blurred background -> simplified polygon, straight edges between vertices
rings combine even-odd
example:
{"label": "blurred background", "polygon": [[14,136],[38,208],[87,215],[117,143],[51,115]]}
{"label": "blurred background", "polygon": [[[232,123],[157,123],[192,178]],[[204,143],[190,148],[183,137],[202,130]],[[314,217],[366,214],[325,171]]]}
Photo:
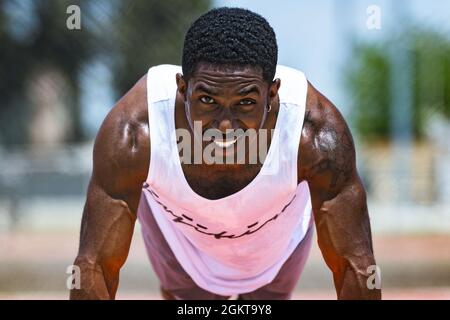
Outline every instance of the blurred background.
{"label": "blurred background", "polygon": [[[285,1],[276,4],[272,1],[170,0],[166,1],[70,0],[0,0],[0,299],[66,299],[69,293],[66,287],[67,267],[72,264],[78,249],[78,235],[87,184],[90,176],[93,140],[103,119],[114,104],[151,66],[163,63],[180,64],[183,37],[191,22],[210,8],[220,6],[236,6],[250,9],[263,15],[275,29],[279,46],[279,63],[302,70],[314,86],[338,106],[352,129],[356,143],[358,166],[368,192],[368,201],[374,237],[375,254],[380,268],[385,299],[450,299],[450,2],[443,0],[355,0]],[[121,299],[159,299],[158,284],[147,258],[137,223],[129,258],[123,270],[117,297]],[[315,243],[294,299],[334,299],[335,295],[331,276]]]}

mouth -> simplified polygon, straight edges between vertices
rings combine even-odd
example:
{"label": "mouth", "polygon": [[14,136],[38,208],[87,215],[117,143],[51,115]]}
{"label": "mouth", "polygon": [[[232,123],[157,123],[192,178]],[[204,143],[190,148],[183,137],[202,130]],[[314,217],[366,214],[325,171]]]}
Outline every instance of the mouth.
{"label": "mouth", "polygon": [[237,140],[237,138],[235,138],[231,140],[217,141],[219,140],[214,139],[214,142],[218,147],[223,148],[227,148],[235,144]]}

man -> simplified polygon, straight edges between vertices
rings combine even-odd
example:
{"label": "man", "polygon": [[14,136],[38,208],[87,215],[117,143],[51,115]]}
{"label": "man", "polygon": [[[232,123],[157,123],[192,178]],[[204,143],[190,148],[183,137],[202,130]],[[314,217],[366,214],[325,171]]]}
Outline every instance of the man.
{"label": "man", "polygon": [[[277,46],[274,32],[265,19],[251,11],[234,8],[220,8],[208,12],[195,21],[186,34],[183,51],[182,67],[163,65],[154,67],[119,101],[106,118],[97,136],[94,148],[94,165],[82,221],[79,253],[74,264],[81,268],[81,288],[70,291],[72,299],[114,299],[118,287],[119,272],[127,257],[136,219],[140,220],[147,250],[153,268],[161,283],[161,293],[165,299],[223,299],[238,295],[238,299],[289,299],[303,269],[310,248],[314,221],[318,235],[318,242],[326,263],[332,271],[338,299],[379,299],[382,292],[367,285],[371,266],[375,265],[365,191],[356,170],[354,145],[348,127],[337,109],[309,83],[300,71],[277,65]],[[262,161],[250,162],[252,146],[262,150],[266,141],[268,150]],[[247,146],[243,161],[218,161],[239,155],[242,145]],[[178,132],[189,132],[188,148],[180,149],[183,140]],[[205,139],[209,130],[220,133]],[[256,138],[242,133],[257,132]],[[214,162],[207,157],[214,154]]]}

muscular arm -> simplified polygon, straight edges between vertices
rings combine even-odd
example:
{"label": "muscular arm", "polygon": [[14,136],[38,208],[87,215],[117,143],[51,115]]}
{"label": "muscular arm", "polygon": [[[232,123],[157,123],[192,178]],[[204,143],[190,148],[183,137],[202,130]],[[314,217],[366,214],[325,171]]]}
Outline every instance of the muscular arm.
{"label": "muscular arm", "polygon": [[332,272],[338,299],[381,299],[381,290],[377,289],[370,290],[367,286],[367,281],[370,274],[367,269],[370,265],[375,265],[372,243],[370,224],[367,207],[365,191],[357,172],[355,162],[355,151],[351,134],[343,118],[334,106],[311,86],[308,92],[307,107],[301,142],[299,157],[299,179],[307,181],[310,189],[313,209],[318,237],[318,243],[326,263]]}
{"label": "muscular arm", "polygon": [[119,284],[119,271],[127,258],[134,228],[142,184],[145,180],[149,161],[149,144],[147,115],[145,97],[142,93],[145,87],[141,80],[113,109],[104,121],[95,141],[93,159],[93,170],[87,193],[87,197],[82,219],[79,251],[74,263],[81,269],[81,288],[71,290],[70,299],[114,299]]}

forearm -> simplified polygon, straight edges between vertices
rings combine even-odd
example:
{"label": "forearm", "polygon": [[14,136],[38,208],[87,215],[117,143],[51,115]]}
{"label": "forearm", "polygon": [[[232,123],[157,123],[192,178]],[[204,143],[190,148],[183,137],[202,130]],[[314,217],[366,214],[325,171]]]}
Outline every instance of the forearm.
{"label": "forearm", "polygon": [[321,207],[316,211],[316,221],[319,237],[319,245],[327,264],[332,271],[338,299],[381,299],[381,289],[375,288],[373,281],[377,278],[376,287],[379,287],[379,274],[373,274],[377,271],[372,242],[371,230],[364,189],[361,184],[357,183],[344,188],[337,196],[330,200],[323,202]]}
{"label": "forearm", "polygon": [[80,246],[77,258],[74,263],[80,270],[80,285],[79,289],[72,289],[70,295],[70,299],[114,299],[117,291],[119,280],[119,272],[126,260],[131,242],[135,221],[135,217],[130,211],[125,201],[113,199],[106,195],[103,190],[91,188],[95,189],[89,193],[83,215],[80,236]]}

